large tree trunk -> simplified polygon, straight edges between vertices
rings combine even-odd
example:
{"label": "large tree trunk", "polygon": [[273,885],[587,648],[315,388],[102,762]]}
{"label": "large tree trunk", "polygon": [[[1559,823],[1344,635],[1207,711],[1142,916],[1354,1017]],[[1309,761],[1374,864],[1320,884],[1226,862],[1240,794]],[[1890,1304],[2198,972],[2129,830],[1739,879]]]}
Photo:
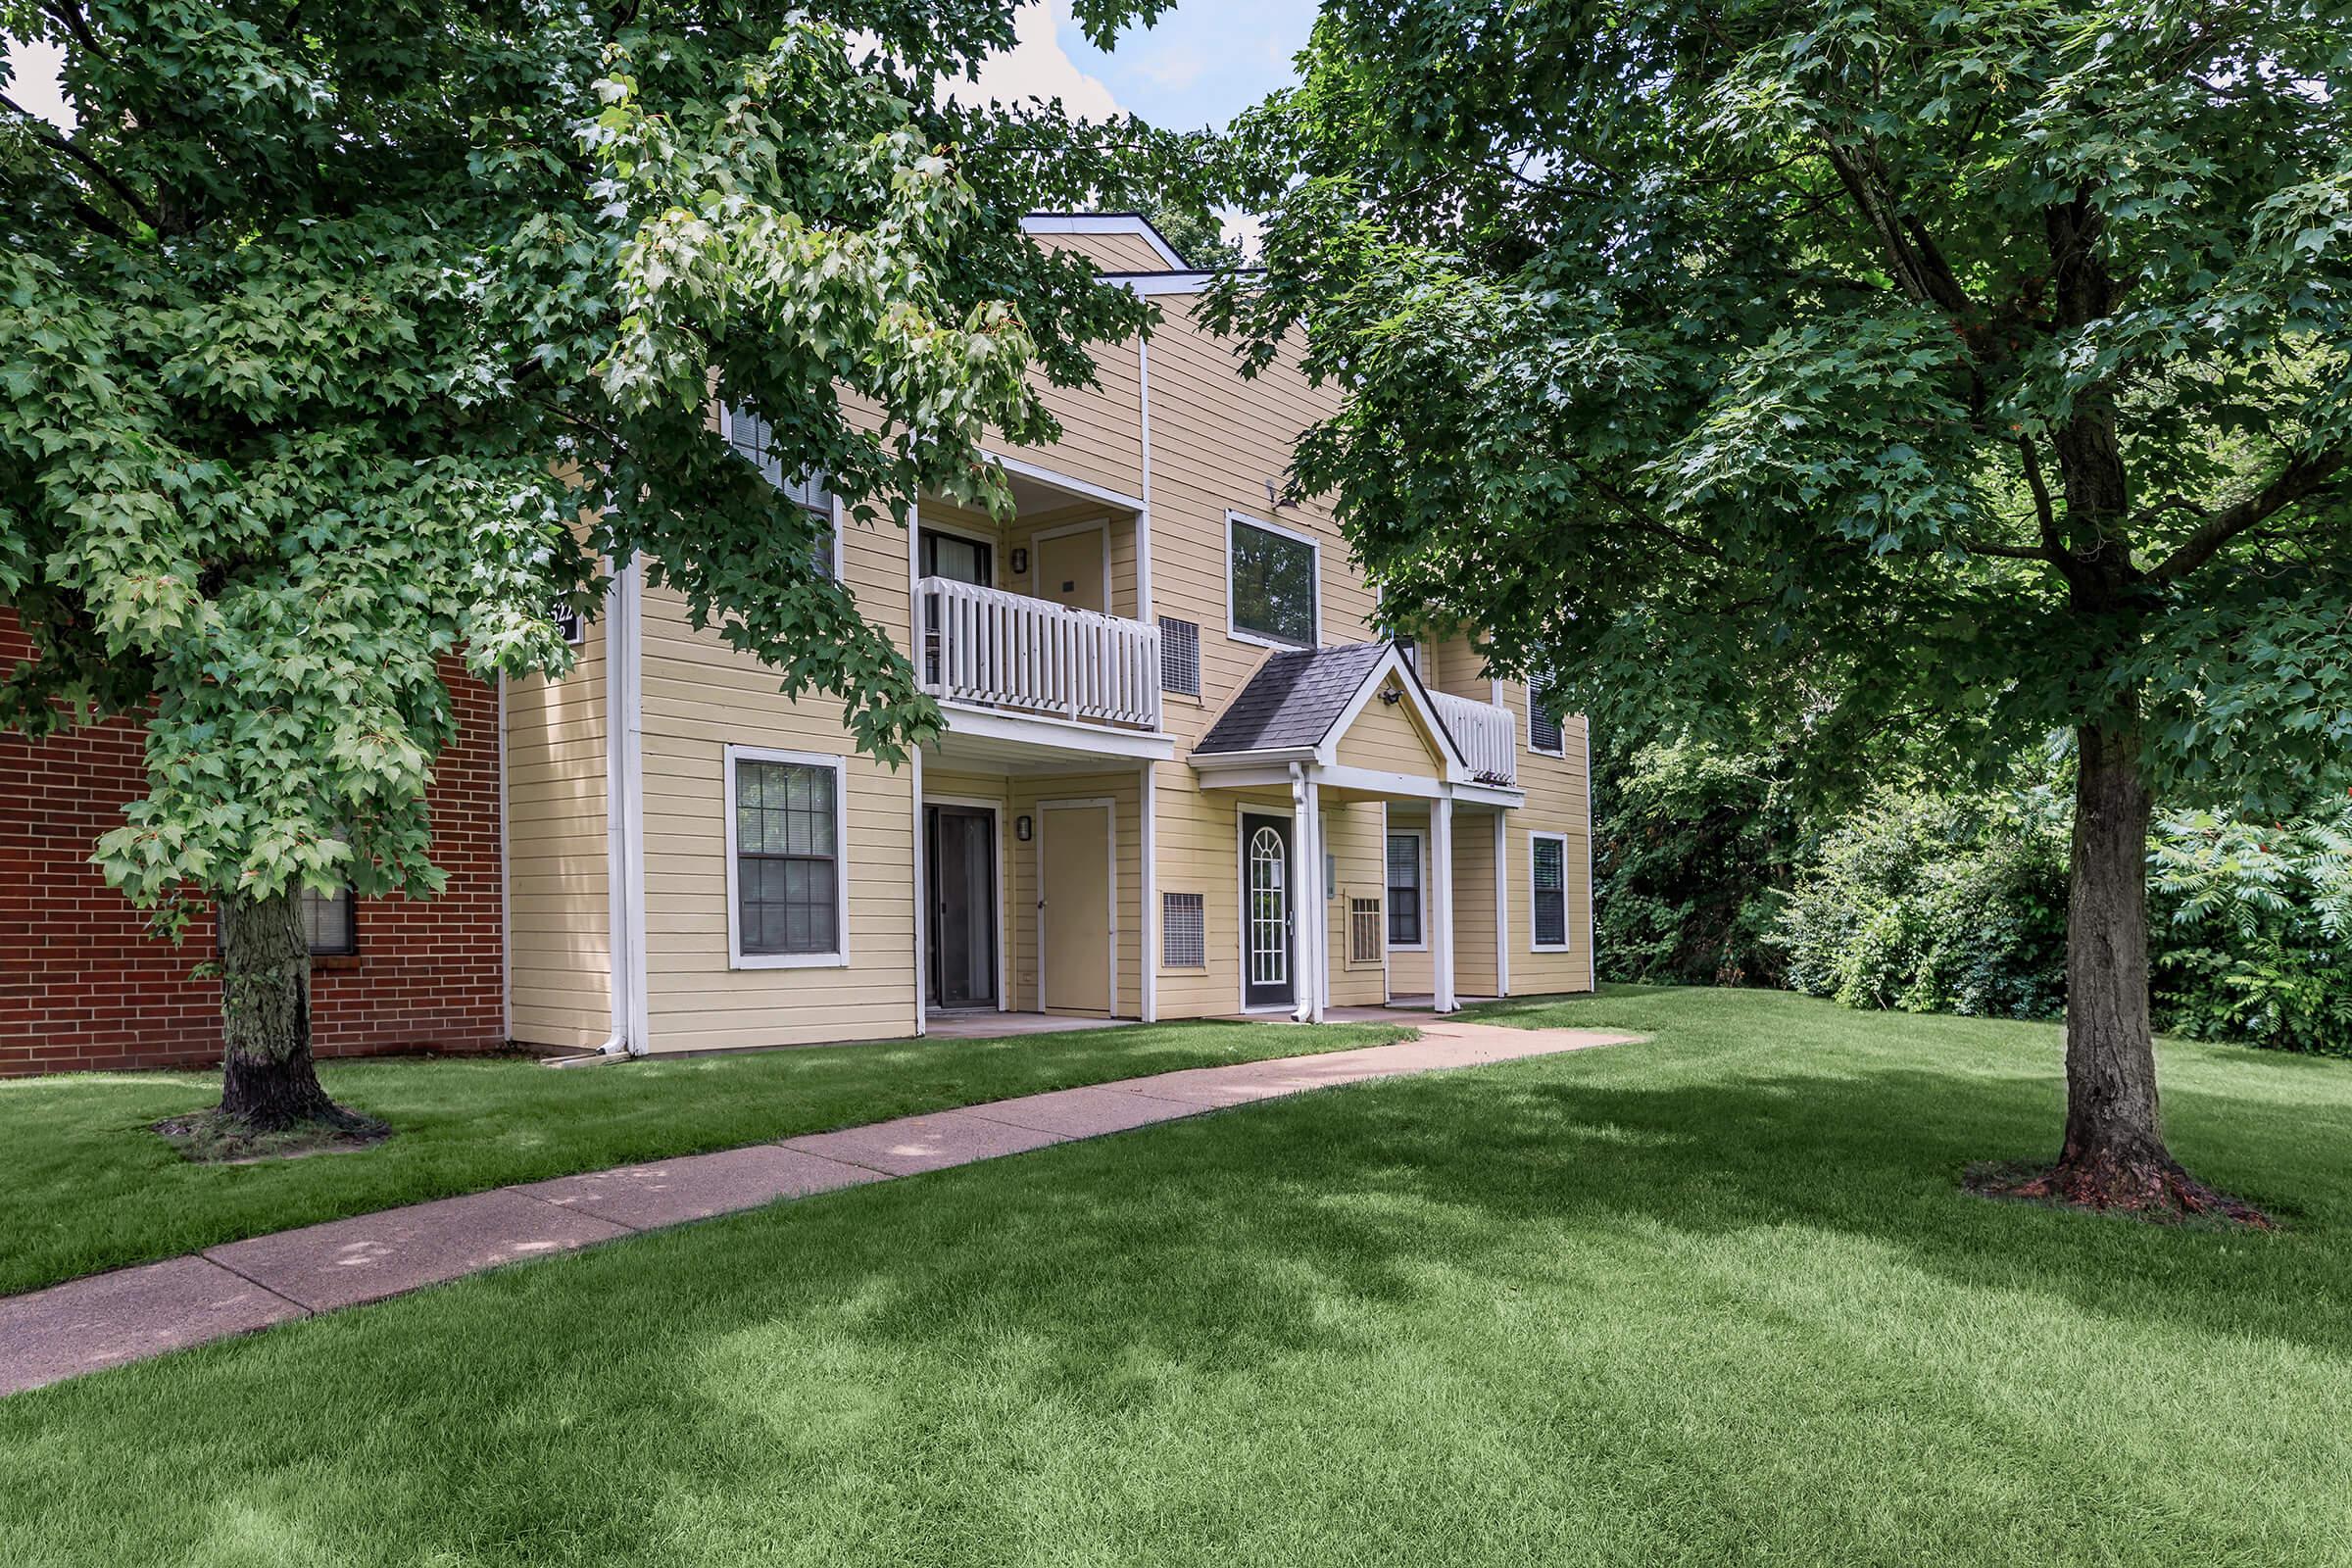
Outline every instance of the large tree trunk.
{"label": "large tree trunk", "polygon": [[2158,1213],[2214,1213],[2256,1224],[2268,1223],[2259,1212],[2197,1182],[2170,1154],[2161,1128],[2150,1012],[2146,869],[2152,797],[2138,732],[2129,719],[2080,727],[2077,807],[2073,833],[2067,964],[2066,1051],[2067,1107],[2063,1146],[2056,1166],[2015,1191],[2093,1208]]}
{"label": "large tree trunk", "polygon": [[255,1131],[274,1131],[305,1122],[322,1122],[345,1128],[367,1126],[366,1120],[333,1103],[318,1081],[311,1046],[309,947],[296,895],[291,890],[263,900],[223,894],[217,903],[220,939],[224,1054],[221,1112]]}

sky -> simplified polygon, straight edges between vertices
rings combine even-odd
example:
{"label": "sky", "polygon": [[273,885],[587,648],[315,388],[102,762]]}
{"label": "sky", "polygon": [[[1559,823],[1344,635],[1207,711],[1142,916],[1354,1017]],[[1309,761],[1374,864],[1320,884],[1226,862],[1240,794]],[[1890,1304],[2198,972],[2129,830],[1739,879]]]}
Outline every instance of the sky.
{"label": "sky", "polygon": [[981,87],[994,97],[1059,96],[1072,111],[1093,118],[1123,111],[1175,130],[1219,126],[1271,91],[1296,80],[1291,60],[1304,45],[1317,9],[1312,0],[1182,0],[1151,29],[1130,28],[1108,54],[1088,43],[1070,15],[1067,0],[1039,0],[1025,8],[1018,22],[1020,44],[984,67]]}

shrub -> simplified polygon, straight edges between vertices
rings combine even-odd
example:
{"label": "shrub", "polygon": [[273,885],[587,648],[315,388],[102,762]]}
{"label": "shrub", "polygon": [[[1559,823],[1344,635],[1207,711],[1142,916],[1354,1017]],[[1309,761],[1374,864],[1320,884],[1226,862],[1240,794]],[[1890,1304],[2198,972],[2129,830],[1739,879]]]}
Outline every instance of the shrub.
{"label": "shrub", "polygon": [[1606,955],[1611,978],[1664,984],[1778,986],[1782,981],[1783,955],[1770,939],[1782,892],[1793,869],[1799,836],[1775,759],[1733,755],[1694,740],[1649,744],[1621,741],[1595,756],[1595,888],[1599,950]]}
{"label": "shrub", "polygon": [[1987,802],[1884,793],[1825,834],[1786,900],[1773,937],[1787,954],[1789,988],[1855,1005],[2005,1017],[2054,1017],[2063,1007],[2068,837],[2065,808],[2048,790],[2034,790]]}
{"label": "shrub", "polygon": [[2164,1028],[2192,1038],[2237,1038],[2279,1049],[2352,1055],[2352,808],[2326,818],[2264,826],[2198,813],[2172,813],[2162,821],[2151,858],[2151,890],[2158,912],[2154,982]]}

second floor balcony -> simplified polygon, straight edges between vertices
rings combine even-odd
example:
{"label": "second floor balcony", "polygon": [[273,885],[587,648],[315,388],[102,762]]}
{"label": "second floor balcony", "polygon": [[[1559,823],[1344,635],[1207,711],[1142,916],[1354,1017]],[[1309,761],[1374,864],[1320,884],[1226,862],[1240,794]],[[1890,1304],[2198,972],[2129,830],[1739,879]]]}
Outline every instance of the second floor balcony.
{"label": "second floor balcony", "polygon": [[1509,709],[1440,691],[1430,691],[1430,699],[1459,750],[1471,774],[1482,783],[1505,786],[1516,784],[1517,719]]}
{"label": "second floor balcony", "polygon": [[946,577],[930,576],[916,583],[922,630],[921,672],[924,691],[943,701],[1153,733],[1161,729],[1160,636],[1157,626]]}

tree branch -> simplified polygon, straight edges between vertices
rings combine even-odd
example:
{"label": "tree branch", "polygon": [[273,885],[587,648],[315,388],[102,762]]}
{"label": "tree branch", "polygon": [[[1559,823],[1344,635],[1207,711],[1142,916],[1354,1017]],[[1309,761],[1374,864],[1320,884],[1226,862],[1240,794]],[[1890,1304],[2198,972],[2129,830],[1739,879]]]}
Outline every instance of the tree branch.
{"label": "tree branch", "polygon": [[2257,526],[2281,510],[2318,491],[2352,463],[2352,446],[2330,451],[2309,461],[2290,462],[2274,480],[2244,500],[2208,515],[2169,558],[2149,573],[2150,581],[2175,582],[2207,563],[2231,540]]}
{"label": "tree branch", "polygon": [[2018,439],[2025,474],[2034,501],[2043,551],[2053,562],[2061,562],[2065,554],[2063,537],[2056,518],[2053,502],[2041,469],[2037,451],[2030,434],[2020,431]]}
{"label": "tree branch", "polygon": [[133,187],[86,151],[61,136],[42,120],[5,94],[0,94],[0,106],[23,118],[24,129],[36,143],[63,154],[94,174],[148,225],[160,230],[164,227],[152,209]]}

